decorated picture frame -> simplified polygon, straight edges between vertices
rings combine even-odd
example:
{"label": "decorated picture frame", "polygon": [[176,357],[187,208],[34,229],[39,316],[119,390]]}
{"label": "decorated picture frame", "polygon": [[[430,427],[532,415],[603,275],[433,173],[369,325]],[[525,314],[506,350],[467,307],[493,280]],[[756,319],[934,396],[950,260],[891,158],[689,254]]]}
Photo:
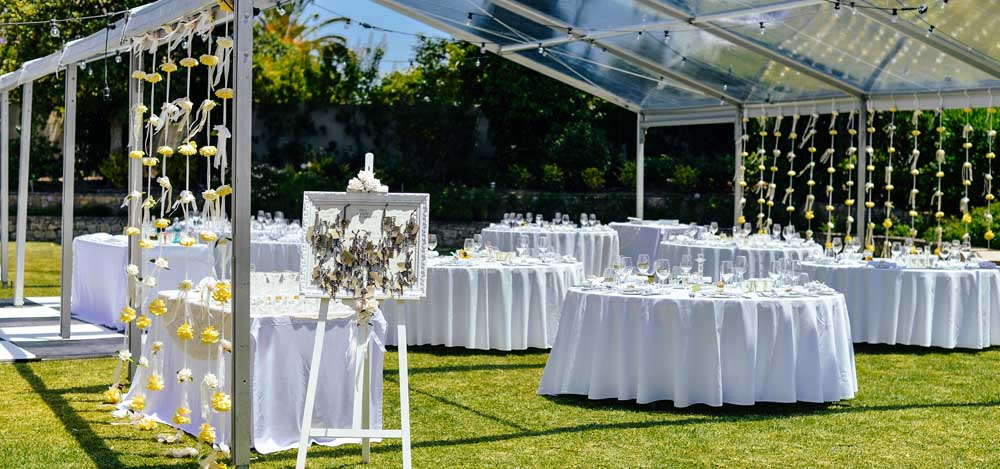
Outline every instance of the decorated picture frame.
{"label": "decorated picture frame", "polygon": [[360,235],[378,250],[385,246],[383,253],[388,253],[395,244],[387,236],[399,237],[404,247],[371,272],[364,272],[359,276],[379,282],[370,289],[372,299],[418,299],[426,296],[426,255],[428,239],[429,209],[429,194],[410,193],[322,192],[306,191],[303,198],[303,227],[306,233],[303,242],[300,269],[300,285],[302,294],[308,297],[329,297],[339,299],[355,299],[364,296],[351,283],[358,272],[343,261],[352,262],[352,256],[339,253],[335,256],[330,256],[330,244],[337,244],[342,251]]}

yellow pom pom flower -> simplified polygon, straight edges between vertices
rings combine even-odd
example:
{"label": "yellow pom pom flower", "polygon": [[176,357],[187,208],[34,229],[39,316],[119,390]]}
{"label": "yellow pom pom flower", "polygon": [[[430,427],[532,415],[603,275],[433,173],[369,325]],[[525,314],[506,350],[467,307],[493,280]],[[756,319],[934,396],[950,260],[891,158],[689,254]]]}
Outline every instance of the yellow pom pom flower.
{"label": "yellow pom pom flower", "polygon": [[176,72],[178,68],[176,64],[172,62],[166,62],[160,66],[160,70],[166,73],[171,73]]}
{"label": "yellow pom pom flower", "polygon": [[745,216],[742,216],[742,215],[737,218],[737,224],[743,225],[742,224],[746,223],[746,221]]}
{"label": "yellow pom pom flower", "polygon": [[216,194],[220,197],[224,197],[232,194],[232,188],[230,185],[226,184],[226,185],[219,186],[216,190]]}
{"label": "yellow pom pom flower", "polygon": [[219,46],[223,48],[232,48],[234,45],[234,41],[232,38],[228,37],[221,37],[216,41]]}
{"label": "yellow pom pom flower", "polygon": [[170,226],[171,222],[169,219],[163,218],[159,218],[154,221],[154,226],[159,229],[164,229]]}
{"label": "yellow pom pom flower", "polygon": [[174,151],[172,147],[165,145],[158,147],[157,152],[160,155],[164,157],[168,157],[173,155]]}
{"label": "yellow pom pom flower", "polygon": [[893,222],[888,218],[887,218],[883,221],[882,225],[884,228],[888,230],[889,229],[893,226]]}
{"label": "yellow pom pom flower", "polygon": [[129,409],[136,412],[140,412],[144,409],[145,405],[145,395],[140,393],[133,397],[129,405]]}
{"label": "yellow pom pom flower", "polygon": [[198,64],[198,60],[191,57],[188,57],[181,59],[179,63],[183,67],[188,68],[192,68],[197,66]]}
{"label": "yellow pom pom flower", "polygon": [[138,244],[141,249],[150,249],[154,247],[155,247],[155,243],[151,240],[147,239],[141,239]]}
{"label": "yellow pom pom flower", "polygon": [[199,58],[200,63],[205,65],[211,67],[218,65],[220,59],[216,56],[211,54],[202,54]]}
{"label": "yellow pom pom flower", "polygon": [[215,91],[215,96],[221,99],[232,99],[234,96],[234,90],[231,88],[221,88]]}
{"label": "yellow pom pom flower", "polygon": [[146,79],[146,74],[144,71],[140,70],[134,70],[131,75],[133,79],[142,80]]}
{"label": "yellow pom pom flower", "polygon": [[172,422],[177,425],[186,425],[191,423],[190,415],[192,411],[188,408],[181,406],[176,409],[172,419]]}
{"label": "yellow pom pom flower", "polygon": [[148,82],[154,84],[159,82],[162,81],[162,75],[156,72],[150,74],[146,74],[145,79]]}
{"label": "yellow pom pom flower", "polygon": [[164,388],[164,384],[163,377],[158,373],[152,373],[147,380],[146,389],[150,391],[159,391]]}
{"label": "yellow pom pom flower", "polygon": [[192,156],[197,153],[197,147],[196,142],[192,141],[185,144],[183,144],[178,147],[178,152],[185,156]]}
{"label": "yellow pom pom flower", "polygon": [[202,241],[207,243],[216,241],[218,239],[218,235],[214,232],[209,230],[204,230],[199,233],[199,237]]}
{"label": "yellow pom pom flower", "polygon": [[190,323],[185,322],[177,328],[177,335],[180,340],[193,340],[194,336],[194,330]]}
{"label": "yellow pom pom flower", "polygon": [[198,439],[199,441],[210,445],[214,444],[216,438],[216,434],[215,430],[211,425],[207,423],[203,423],[199,428]]}
{"label": "yellow pom pom flower", "polygon": [[962,223],[969,224],[967,223],[971,223],[972,219],[971,215],[969,213],[965,213],[962,217]]}
{"label": "yellow pom pom flower", "polygon": [[139,430],[148,431],[154,430],[156,427],[156,421],[150,417],[146,416],[139,420],[136,424],[136,426]]}
{"label": "yellow pom pom flower", "polygon": [[218,342],[220,337],[220,333],[217,329],[210,325],[205,327],[202,331],[200,335],[200,339],[201,343],[206,344],[213,344]]}
{"label": "yellow pom pom flower", "polygon": [[193,289],[193,283],[191,280],[185,279],[180,282],[178,288],[180,291],[185,292],[189,291]]}
{"label": "yellow pom pom flower", "polygon": [[167,312],[167,306],[165,300],[161,298],[157,298],[150,302],[148,309],[150,313],[156,316],[161,316]]}
{"label": "yellow pom pom flower", "polygon": [[216,391],[212,396],[211,401],[211,405],[214,410],[218,412],[226,412],[232,409],[232,404],[230,396],[225,393],[220,391]]}
{"label": "yellow pom pom flower", "polygon": [[231,290],[231,286],[229,282],[221,281],[216,283],[214,288],[212,294],[214,300],[220,303],[226,303],[231,299],[232,295]]}
{"label": "yellow pom pom flower", "polygon": [[187,236],[183,236],[179,241],[178,244],[182,246],[183,247],[191,247],[197,244],[197,240],[195,238]]}
{"label": "yellow pom pom flower", "polygon": [[144,330],[148,328],[151,324],[151,319],[146,315],[140,315],[135,321],[136,327],[140,329],[140,330]]}
{"label": "yellow pom pom flower", "polygon": [[995,235],[993,231],[989,229],[985,232],[984,236],[984,240],[990,241],[994,239]]}
{"label": "yellow pom pom flower", "polygon": [[215,146],[211,145],[206,145],[199,148],[199,154],[204,157],[208,158],[216,155],[218,150]]}
{"label": "yellow pom pom flower", "polygon": [[147,167],[154,167],[158,165],[159,163],[159,159],[155,157],[143,157],[142,160],[142,164]]}
{"label": "yellow pom pom flower", "polygon": [[141,150],[134,150],[129,153],[129,158],[134,159],[141,159],[145,157],[145,152]]}
{"label": "yellow pom pom flower", "polygon": [[124,306],[120,313],[120,320],[124,323],[128,323],[136,318],[136,310],[128,306]]}
{"label": "yellow pom pom flower", "polygon": [[104,399],[104,403],[109,404],[117,404],[121,402],[122,398],[122,394],[120,389],[116,386],[112,386],[105,390],[103,395]]}

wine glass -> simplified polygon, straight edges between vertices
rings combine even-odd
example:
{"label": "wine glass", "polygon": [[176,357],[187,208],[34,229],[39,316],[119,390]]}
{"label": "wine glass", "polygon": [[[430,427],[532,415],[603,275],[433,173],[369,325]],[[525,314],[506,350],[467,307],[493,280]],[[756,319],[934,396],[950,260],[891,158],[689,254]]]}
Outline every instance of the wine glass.
{"label": "wine glass", "polygon": [[656,277],[660,283],[664,283],[669,277],[671,268],[669,259],[665,259],[661,258],[656,260],[654,264],[654,270]]}
{"label": "wine glass", "polygon": [[838,237],[834,237],[832,241],[832,248],[834,255],[834,257],[842,251],[843,245],[842,238]]}
{"label": "wine glass", "polygon": [[898,241],[892,243],[890,250],[891,255],[893,259],[898,259],[902,252],[902,245]]}
{"label": "wine glass", "polygon": [[517,254],[518,252],[518,257],[524,257],[529,248],[529,240],[527,235],[522,234],[518,236],[516,248]]}
{"label": "wine glass", "polygon": [[584,227],[588,226],[588,218],[586,213],[581,213],[580,216],[580,227]]}
{"label": "wine glass", "polygon": [[713,221],[714,222],[711,222],[709,226],[709,230],[708,230],[713,236],[717,234],[719,230],[719,226],[717,222]]}
{"label": "wine glass", "polygon": [[632,274],[633,270],[633,265],[631,257],[627,256],[621,256],[619,264],[620,268],[619,275],[624,278]]}
{"label": "wine glass", "polygon": [[595,213],[590,213],[589,216],[590,226],[598,226],[598,221]]}
{"label": "wine glass", "polygon": [[520,226],[521,225],[524,223],[524,215],[520,213],[518,213],[515,218],[516,225]]}
{"label": "wine glass", "polygon": [[736,256],[733,266],[734,273],[738,276],[738,280],[742,281],[744,277],[748,270],[748,260],[746,256]]}
{"label": "wine glass", "polygon": [[537,241],[537,246],[538,250],[542,257],[544,258],[550,247],[550,241],[548,236],[543,234],[538,236]]}
{"label": "wine glass", "polygon": [[953,253],[951,247],[951,243],[941,243],[939,255],[942,260],[950,260]]}
{"label": "wine glass", "polygon": [[971,242],[968,238],[962,241],[960,251],[963,256],[963,261],[967,261],[971,260],[973,255],[972,250]]}
{"label": "wine glass", "polygon": [[534,221],[533,212],[527,212],[525,216],[525,220],[527,224],[530,224]]}
{"label": "wine glass", "polygon": [[432,233],[428,235],[428,240],[427,244],[428,250],[432,251],[436,250],[436,248],[438,244],[438,240],[437,235]]}
{"label": "wine glass", "polygon": [[782,232],[781,229],[782,228],[780,224],[773,224],[771,228],[771,235],[773,240],[776,241],[780,241]]}
{"label": "wine glass", "polygon": [[651,268],[649,256],[646,254],[639,254],[636,259],[636,269],[639,274],[648,277],[651,273]]}
{"label": "wine glass", "polygon": [[569,226],[570,224],[570,219],[568,214],[562,214],[561,220],[563,225]]}
{"label": "wine glass", "polygon": [[475,245],[475,241],[471,238],[465,238],[464,241],[463,250],[468,254],[470,254],[474,252]]}
{"label": "wine glass", "polygon": [[478,233],[473,235],[473,247],[475,251],[479,251],[482,248],[483,244],[483,238],[481,233]]}
{"label": "wine glass", "polygon": [[558,225],[562,223],[562,216],[561,212],[556,211],[554,215],[552,222],[553,224]]}
{"label": "wine glass", "polygon": [[770,260],[770,267],[768,273],[768,277],[773,281],[771,282],[776,282],[781,275],[783,270],[783,266],[781,260],[777,259],[778,260]]}
{"label": "wine glass", "polygon": [[733,283],[734,279],[734,270],[733,261],[729,260],[720,262],[720,267],[719,280],[725,284],[729,284]]}
{"label": "wine glass", "polygon": [[543,225],[544,219],[543,215],[539,213],[535,215],[535,221],[536,225],[541,226]]}
{"label": "wine glass", "polygon": [[693,265],[692,262],[692,258],[690,254],[683,254],[681,257],[680,267],[683,274],[687,277],[690,273]]}

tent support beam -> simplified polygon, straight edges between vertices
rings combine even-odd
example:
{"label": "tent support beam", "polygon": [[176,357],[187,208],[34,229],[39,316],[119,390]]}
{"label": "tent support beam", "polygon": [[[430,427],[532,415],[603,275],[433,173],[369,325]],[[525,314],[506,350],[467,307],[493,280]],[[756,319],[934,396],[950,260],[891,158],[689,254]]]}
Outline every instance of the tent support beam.
{"label": "tent support beam", "polygon": [[33,81],[22,84],[21,123],[20,136],[19,179],[17,203],[16,234],[16,261],[14,296],[14,306],[24,306],[24,293],[25,281],[24,277],[25,263],[27,212],[29,174],[30,148]]}
{"label": "tent support beam", "polygon": [[[731,105],[739,105],[742,100],[723,91],[715,89],[701,81],[694,79],[663,66],[626,48],[599,40],[594,40],[593,44],[598,47],[602,47],[608,52],[622,60],[653,75],[668,78],[681,84],[682,88],[691,90],[697,93],[720,99]],[[493,3],[515,14],[537,23],[555,29],[562,29],[571,28],[569,24],[555,17],[513,0],[493,0]]]}
{"label": "tent support beam", "polygon": [[252,0],[236,0],[235,13],[234,87],[235,91],[233,111],[233,177],[231,266],[232,278],[232,314],[233,348],[231,378],[233,389],[234,406],[230,414],[232,433],[231,447],[234,467],[242,469],[249,469],[252,421],[251,417],[252,395],[250,379],[251,369],[251,336],[250,275],[251,193],[252,107],[253,75],[252,71],[254,6]]}
{"label": "tent support beam", "polygon": [[0,281],[5,289],[9,284],[8,272],[9,268],[8,240],[9,236],[9,123],[10,119],[9,112],[9,90],[2,90],[0,94],[0,232],[0,266]]}
{"label": "tent support beam", "polygon": [[855,223],[856,239],[863,243],[868,221],[866,218],[867,211],[865,205],[866,201],[866,193],[867,175],[866,166],[869,164],[867,150],[869,136],[866,130],[868,119],[868,101],[863,99],[859,100],[858,109],[859,128],[858,137],[858,144],[856,168],[857,174],[856,197],[855,207],[856,207]]}
{"label": "tent support beam", "polygon": [[636,133],[636,172],[635,176],[636,190],[636,217],[642,219],[644,212],[644,199],[645,195],[644,186],[644,163],[645,151],[644,147],[646,130],[643,123],[644,117],[642,112],[637,113]]}
{"label": "tent support beam", "polygon": [[704,23],[708,22],[748,16],[761,15],[769,13],[784,11],[828,3],[825,0],[794,0],[786,2],[732,10],[708,14],[696,17],[687,18],[689,23]]}
{"label": "tent support beam", "polygon": [[[734,121],[734,153],[735,157],[734,174],[738,173],[740,167],[744,164],[743,159],[741,142],[743,138],[742,109],[740,109]],[[734,202],[733,225],[734,227],[738,226],[738,220],[742,213],[741,206],[741,201],[744,196],[744,188],[738,184],[734,176]]]}
{"label": "tent support beam", "polygon": [[701,22],[689,17],[686,12],[676,7],[665,4],[658,0],[638,0],[642,3],[668,16],[687,21],[694,26],[706,32],[733,44],[786,66],[851,95],[859,97],[865,95],[865,91],[857,86],[825,72],[818,70],[810,65],[776,51],[757,41],[750,40],[710,21]]}
{"label": "tent support beam", "polygon": [[60,336],[64,339],[70,339],[71,323],[71,305],[73,262],[74,206],[75,153],[77,92],[77,64],[69,64],[65,71],[65,99],[63,150],[63,180],[61,249],[62,253],[60,316]]}
{"label": "tent support beam", "polygon": [[979,70],[995,78],[1000,79],[1000,62],[969,47],[951,40],[944,34],[927,34],[928,30],[912,22],[905,20],[894,22],[891,14],[872,8],[856,8],[858,13],[878,23],[883,27],[893,30],[919,43],[925,44],[930,47],[969,66]]}
{"label": "tent support beam", "polygon": [[625,26],[617,28],[613,31],[603,31],[589,32],[585,30],[573,28],[572,32],[563,37],[552,38],[534,42],[530,42],[500,46],[497,53],[501,55],[507,55],[514,52],[534,49],[538,47],[549,47],[583,41],[592,41],[623,36],[640,32],[669,30],[671,28],[685,25],[679,20],[666,21]]}

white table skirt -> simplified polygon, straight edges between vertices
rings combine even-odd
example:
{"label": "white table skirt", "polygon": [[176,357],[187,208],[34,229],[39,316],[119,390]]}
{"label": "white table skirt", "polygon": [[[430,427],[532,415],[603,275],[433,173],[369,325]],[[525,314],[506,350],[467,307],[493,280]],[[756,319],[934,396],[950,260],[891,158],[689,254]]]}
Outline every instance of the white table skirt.
{"label": "white table skirt", "polygon": [[738,256],[747,256],[748,268],[747,276],[755,278],[767,277],[771,261],[786,258],[797,260],[805,260],[813,256],[822,254],[822,248],[816,243],[801,246],[780,248],[768,248],[738,247],[734,244],[722,245],[704,245],[667,241],[661,243],[657,257],[669,259],[672,265],[679,265],[682,255],[690,253],[695,270],[697,266],[694,260],[700,251],[705,256],[704,270],[703,274],[717,281],[722,261],[733,260]]}
{"label": "white table skirt", "polygon": [[[125,271],[127,263],[127,240],[125,236],[100,233],[75,237],[73,244],[73,280],[71,300],[73,315],[84,321],[122,331],[123,325],[119,319],[120,310],[125,306],[127,282]],[[158,286],[152,290],[152,296],[161,289],[175,289],[185,277],[196,282],[207,276],[215,276],[213,255],[209,246],[201,244],[187,248],[174,244],[143,250],[143,261],[140,266],[144,273],[153,270],[151,260],[161,256],[169,261],[170,269],[161,271],[157,276]]]}
{"label": "white table skirt", "polygon": [[640,254],[648,254],[652,259],[656,256],[659,244],[664,240],[664,235],[686,234],[690,229],[689,225],[673,224],[666,224],[648,221],[642,223],[620,222],[613,222],[607,225],[618,233],[621,256],[630,256],[633,260]]}
{"label": "white table skirt", "polygon": [[[254,316],[251,323],[252,427],[252,445],[262,454],[297,448],[309,369],[317,322],[313,319],[278,316]],[[352,317],[328,321],[313,422],[314,427],[350,428],[353,416],[354,372],[357,362],[355,342],[358,329]],[[153,360],[150,348],[153,341],[163,341],[162,373],[166,384],[164,390],[153,392],[144,389],[149,372],[142,368],[127,396],[126,401],[139,391],[146,395],[145,414],[165,424],[176,427],[171,421],[175,410],[181,403],[180,386],[174,377],[185,364],[185,351],[175,332],[183,317],[175,311],[177,291],[164,291],[163,298],[168,299],[168,314],[154,319],[143,346],[143,355]],[[217,373],[218,360],[208,361],[208,347],[199,343],[198,334],[209,320],[201,303],[191,303],[196,337],[187,343],[187,366],[193,371],[194,379],[188,386],[192,422],[179,428],[195,436],[203,420],[200,416],[200,383],[206,372]],[[381,346],[386,324],[380,313],[372,320],[374,336],[369,347],[371,372],[370,427],[378,430],[382,424],[382,377],[384,350]],[[216,413],[210,419],[217,432],[217,442],[228,442],[231,434],[229,413]],[[329,446],[360,442],[356,439],[312,438],[313,443]],[[220,327],[230,316],[213,307],[213,323]],[[331,303],[331,316],[349,311],[342,305]],[[224,373],[231,369],[231,354],[226,353]],[[227,338],[232,339],[229,324],[223,329]],[[232,386],[226,385],[226,392],[232,394]]]}
{"label": "white table skirt", "polygon": [[547,395],[576,394],[595,399],[637,400],[638,404],[670,399],[677,408],[700,403],[718,407],[723,404],[751,405],[757,402],[830,402],[853,398],[858,388],[846,304],[842,295],[789,299],[693,299],[670,296],[636,297],[571,289],[564,304],[558,335],[544,370],[538,393]]}
{"label": "white table skirt", "polygon": [[986,270],[877,269],[858,265],[824,265],[804,262],[801,267],[811,278],[825,283],[846,295],[854,342],[980,349],[1000,344],[1000,270]]}
{"label": "white table skirt", "polygon": [[570,255],[583,262],[585,275],[602,275],[604,269],[610,266],[614,259],[618,257],[620,252],[618,234],[613,230],[604,228],[592,229],[552,230],[544,230],[539,228],[513,229],[505,227],[490,227],[482,231],[484,243],[490,242],[497,248],[503,251],[515,251],[519,235],[524,234],[528,236],[530,248],[536,248],[538,236],[545,234],[549,237],[552,251],[564,255]]}
{"label": "white table skirt", "polygon": [[282,241],[272,241],[256,240],[251,242],[251,249],[250,256],[251,262],[257,272],[264,272],[299,271],[301,267],[301,253],[302,245],[300,242]]}
{"label": "white table skirt", "polygon": [[582,283],[584,279],[583,264],[578,263],[524,266],[503,266],[498,263],[476,266],[429,266],[427,270],[427,298],[399,303],[388,300],[382,307],[389,325],[386,341],[390,345],[397,345],[396,327],[400,315],[405,315],[407,327],[407,343],[413,345],[441,345],[476,349],[521,350],[529,348],[550,348],[555,338],[562,302],[570,287]]}

